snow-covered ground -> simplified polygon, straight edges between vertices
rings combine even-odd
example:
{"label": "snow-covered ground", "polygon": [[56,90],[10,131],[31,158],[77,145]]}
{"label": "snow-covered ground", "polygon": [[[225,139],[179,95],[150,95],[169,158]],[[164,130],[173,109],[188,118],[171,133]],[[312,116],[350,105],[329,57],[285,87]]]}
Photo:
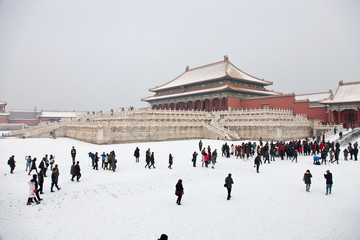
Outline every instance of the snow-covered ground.
{"label": "snow-covered ground", "polygon": [[[111,145],[95,145],[69,139],[0,139],[0,240],[35,239],[124,239],[128,240],[157,239],[162,233],[166,233],[170,240],[204,239],[208,240],[259,239],[360,239],[360,199],[359,162],[341,160],[339,165],[335,164],[316,166],[312,164],[312,157],[299,156],[298,163],[278,159],[270,164],[262,165],[259,174],[254,170],[253,158],[246,160],[221,158],[221,150],[222,141],[203,140],[204,146],[218,149],[219,155],[215,169],[201,167],[199,154],[197,168],[192,167],[191,157],[193,152],[198,149],[198,140]],[[53,154],[60,170],[59,183],[61,190],[50,193],[50,172],[45,179],[43,201],[38,205],[27,206],[29,176],[25,171],[25,156],[29,155],[40,159],[46,154]],[[116,172],[92,170],[88,152],[110,152],[112,149],[117,153],[118,167]],[[72,146],[76,147],[82,171],[81,182],[71,182],[69,173],[71,164],[70,150]],[[325,180],[323,175],[328,168],[333,174],[334,184],[332,195],[325,196]],[[144,155],[148,147],[155,153],[155,169],[145,169]],[[231,171],[234,181],[231,201],[226,201],[227,189],[223,187],[225,178]],[[176,205],[175,185],[181,177],[185,191],[181,206]],[[310,194],[306,192],[302,174],[309,168],[313,176]],[[17,164],[14,174],[9,174],[8,157],[14,154]],[[137,145],[141,151],[140,163],[135,163],[133,153]],[[167,168],[169,152],[174,156],[173,170]]]}

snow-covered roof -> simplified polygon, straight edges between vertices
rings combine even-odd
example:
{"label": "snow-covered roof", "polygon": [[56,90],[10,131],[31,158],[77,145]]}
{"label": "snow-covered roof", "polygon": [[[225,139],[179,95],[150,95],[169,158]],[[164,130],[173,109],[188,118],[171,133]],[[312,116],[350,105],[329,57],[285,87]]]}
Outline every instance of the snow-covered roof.
{"label": "snow-covered roof", "polygon": [[326,104],[339,103],[356,102],[360,102],[360,82],[354,82],[344,83],[340,80],[338,87],[334,96],[332,99],[321,101],[321,103]]}
{"label": "snow-covered roof", "polygon": [[192,95],[203,93],[213,92],[222,90],[229,89],[242,92],[247,92],[260,94],[267,95],[280,95],[278,94],[280,93],[271,91],[264,89],[258,89],[250,88],[239,86],[225,84],[220,86],[201,89],[193,91],[182,92],[178,93],[161,95],[157,95],[141,99],[144,101],[148,101],[164,99],[170,98],[177,97]]}
{"label": "snow-covered roof", "polygon": [[309,100],[311,102],[318,102],[322,100],[328,99],[332,97],[332,92],[330,91],[328,92],[317,93],[307,94],[303,94],[295,95],[295,100],[298,101],[305,100]]}
{"label": "snow-covered roof", "polygon": [[76,117],[77,115],[77,113],[75,112],[56,111],[42,111],[40,117],[43,118],[69,118]]}
{"label": "snow-covered roof", "polygon": [[222,61],[207,65],[191,69],[187,68],[185,72],[173,80],[167,83],[155,88],[151,88],[150,91],[157,91],[171,88],[184,86],[190,84],[196,83],[228,77],[236,79],[240,79],[246,81],[256,83],[262,85],[271,85],[273,82],[266,81],[252,76],[235,67],[230,61],[229,62],[227,56],[224,61]]}
{"label": "snow-covered roof", "polygon": [[0,105],[7,105],[7,102],[1,101],[0,99]]}

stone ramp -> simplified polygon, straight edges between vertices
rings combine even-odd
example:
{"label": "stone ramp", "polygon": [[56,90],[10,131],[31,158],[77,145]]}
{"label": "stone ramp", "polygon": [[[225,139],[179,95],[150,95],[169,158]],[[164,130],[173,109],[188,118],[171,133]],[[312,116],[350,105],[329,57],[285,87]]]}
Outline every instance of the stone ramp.
{"label": "stone ramp", "polygon": [[15,137],[34,138],[39,138],[50,137],[54,136],[50,133],[55,133],[55,137],[56,135],[56,131],[60,129],[61,125],[62,124],[56,123],[52,123],[50,124],[38,125],[38,126],[26,129],[19,130],[10,132],[5,135],[7,137]]}
{"label": "stone ramp", "polygon": [[[349,142],[352,143],[356,141],[360,136],[360,128],[356,128],[352,131],[353,130],[347,130],[351,132],[343,136],[341,140],[339,138],[339,142],[341,146],[347,146]],[[343,133],[346,133],[346,130],[343,130]]]}

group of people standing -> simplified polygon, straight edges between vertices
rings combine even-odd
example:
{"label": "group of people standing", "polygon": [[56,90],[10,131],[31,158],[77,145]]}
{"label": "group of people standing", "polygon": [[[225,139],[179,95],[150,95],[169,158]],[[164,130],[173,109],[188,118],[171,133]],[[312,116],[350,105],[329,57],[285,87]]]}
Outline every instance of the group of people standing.
{"label": "group of people standing", "polygon": [[[107,170],[115,172],[115,171],[117,167],[117,161],[115,151],[111,151],[110,153],[105,153],[104,151],[101,155],[102,166],[101,166],[103,170]],[[98,170],[99,168],[99,156],[98,152],[92,153],[93,152],[89,152],[88,155],[90,158],[92,163],[92,167],[94,170]]]}

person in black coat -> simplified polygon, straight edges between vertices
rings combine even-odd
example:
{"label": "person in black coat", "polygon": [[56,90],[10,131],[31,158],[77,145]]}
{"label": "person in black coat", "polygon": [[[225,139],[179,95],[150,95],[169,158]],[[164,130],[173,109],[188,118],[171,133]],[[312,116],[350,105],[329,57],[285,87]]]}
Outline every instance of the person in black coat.
{"label": "person in black coat", "polygon": [[303,180],[306,185],[306,191],[309,192],[310,192],[311,178],[312,176],[309,170],[307,170],[304,175]]}
{"label": "person in black coat", "polygon": [[44,176],[42,172],[40,171],[38,175],[38,183],[40,188],[39,189],[40,194],[43,194],[43,190]]}
{"label": "person in black coat", "polygon": [[98,170],[98,163],[99,159],[97,151],[94,156],[94,164],[93,168],[94,170]]}
{"label": "person in black coat", "polygon": [[255,166],[258,174],[259,172],[259,168],[260,164],[262,164],[261,158],[259,154],[258,154],[255,159],[254,162],[254,168]]}
{"label": "person in black coat", "polygon": [[55,192],[53,190],[53,188],[55,185],[58,190],[62,189],[60,188],[59,188],[57,184],[58,183],[59,171],[57,163],[53,169],[51,177],[52,182],[51,185],[51,192]]}
{"label": "person in black coat", "polygon": [[71,155],[73,163],[75,163],[76,154],[76,150],[74,146],[73,146],[71,150]]}
{"label": "person in black coat", "polygon": [[228,200],[230,200],[231,196],[232,183],[233,184],[234,184],[231,173],[230,172],[226,178],[225,177],[225,182],[224,187],[228,188],[227,189],[228,194],[227,199]]}
{"label": "person in black coat", "polygon": [[81,172],[80,172],[81,170],[79,165],[79,161],[78,160],[76,165],[73,165],[72,170],[72,177],[71,181],[74,181],[74,177],[76,177],[76,179],[78,182],[81,176]]}
{"label": "person in black coat", "polygon": [[39,166],[40,171],[43,173],[44,177],[48,177],[46,176],[46,172],[45,168],[46,170],[45,163],[45,158],[43,158],[40,163]]}
{"label": "person in black coat", "polygon": [[175,187],[176,188],[175,193],[176,196],[178,196],[176,203],[179,205],[181,205],[181,202],[182,196],[184,193],[184,189],[182,183],[182,179],[179,179],[178,182]]}
{"label": "person in black coat", "polygon": [[27,174],[30,175],[33,169],[34,170],[35,170],[37,174],[38,172],[36,165],[36,162],[37,158],[33,158],[32,161],[32,162],[29,173]]}
{"label": "person in black coat", "polygon": [[43,200],[40,198],[38,186],[39,186],[39,184],[37,180],[37,175],[35,174],[34,173],[33,178],[36,192],[35,190],[35,194],[38,199],[38,201],[39,201]]}
{"label": "person in black coat", "polygon": [[10,172],[12,175],[15,168],[16,165],[15,164],[16,162],[14,158],[14,155],[13,155],[9,158],[8,163],[9,167],[10,165]]}
{"label": "person in black coat", "polygon": [[136,158],[136,162],[139,162],[140,153],[140,149],[137,147],[134,152],[134,157]]}
{"label": "person in black coat", "polygon": [[196,167],[197,156],[198,154],[195,150],[192,157],[193,167]]}
{"label": "person in black coat", "polygon": [[155,165],[154,153],[153,151],[150,157],[150,163],[151,163],[149,167],[149,169],[150,169],[152,165],[154,169],[155,167],[154,163]]}
{"label": "person in black coat", "polygon": [[326,180],[326,195],[331,194],[332,186],[333,183],[332,174],[328,169],[325,174],[324,175],[324,176]]}

